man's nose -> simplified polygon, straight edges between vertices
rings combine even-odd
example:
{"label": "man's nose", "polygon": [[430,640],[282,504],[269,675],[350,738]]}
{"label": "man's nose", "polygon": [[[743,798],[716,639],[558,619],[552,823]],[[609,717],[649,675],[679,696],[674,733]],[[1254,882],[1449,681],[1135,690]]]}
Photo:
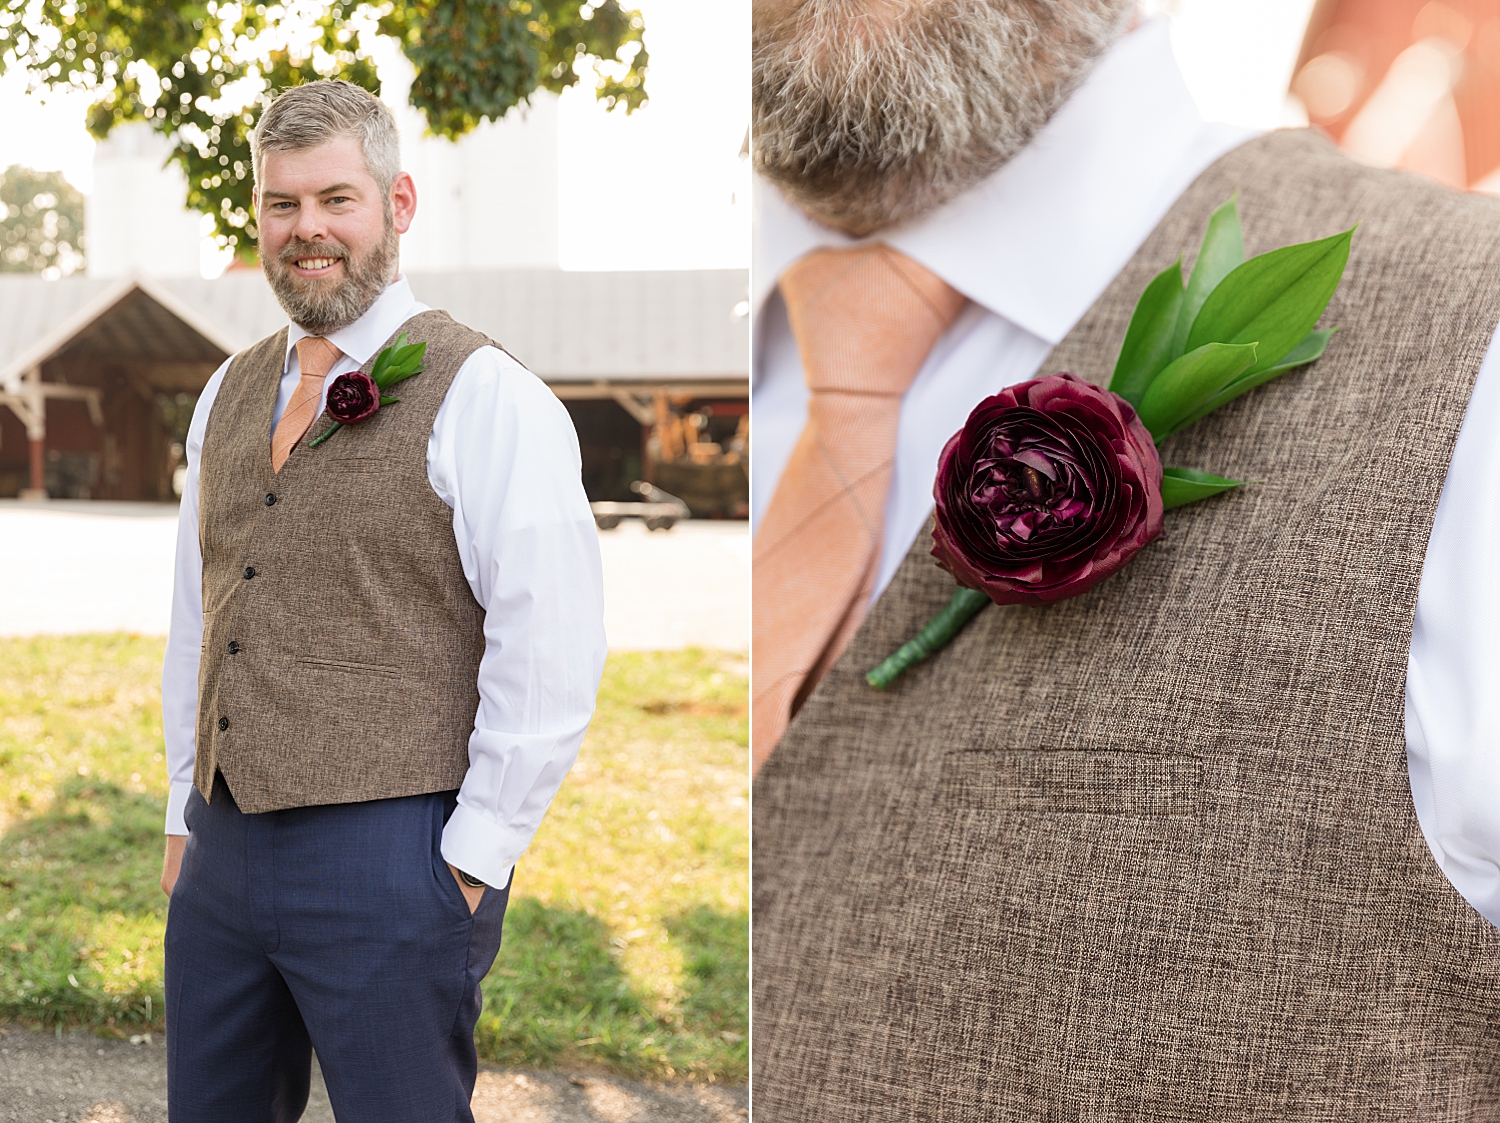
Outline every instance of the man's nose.
{"label": "man's nose", "polygon": [[314,200],[306,200],[299,206],[297,222],[292,233],[299,240],[308,242],[328,239],[328,229]]}

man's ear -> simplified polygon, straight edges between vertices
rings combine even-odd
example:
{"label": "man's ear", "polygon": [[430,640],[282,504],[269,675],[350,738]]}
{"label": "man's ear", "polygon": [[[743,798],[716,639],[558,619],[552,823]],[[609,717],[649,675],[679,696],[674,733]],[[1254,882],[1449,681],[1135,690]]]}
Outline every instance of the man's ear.
{"label": "man's ear", "polygon": [[409,173],[402,171],[393,181],[390,192],[393,226],[398,235],[406,233],[414,219],[417,203],[415,183]]}

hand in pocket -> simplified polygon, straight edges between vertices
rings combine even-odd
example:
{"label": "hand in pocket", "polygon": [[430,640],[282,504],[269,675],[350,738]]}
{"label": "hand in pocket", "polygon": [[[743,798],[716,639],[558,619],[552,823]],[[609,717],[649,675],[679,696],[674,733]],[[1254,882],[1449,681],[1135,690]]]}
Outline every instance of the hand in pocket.
{"label": "hand in pocket", "polygon": [[447,863],[448,868],[465,899],[469,907],[471,915],[476,912],[487,886],[469,887],[459,875],[459,871],[451,863]]}

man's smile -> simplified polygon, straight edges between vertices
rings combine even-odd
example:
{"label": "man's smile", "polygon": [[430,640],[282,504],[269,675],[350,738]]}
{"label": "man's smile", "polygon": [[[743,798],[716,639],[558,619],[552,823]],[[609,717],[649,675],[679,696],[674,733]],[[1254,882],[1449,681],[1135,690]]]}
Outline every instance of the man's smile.
{"label": "man's smile", "polygon": [[317,277],[329,274],[343,259],[336,256],[319,256],[315,257],[301,257],[294,260],[291,265],[298,275],[306,277]]}

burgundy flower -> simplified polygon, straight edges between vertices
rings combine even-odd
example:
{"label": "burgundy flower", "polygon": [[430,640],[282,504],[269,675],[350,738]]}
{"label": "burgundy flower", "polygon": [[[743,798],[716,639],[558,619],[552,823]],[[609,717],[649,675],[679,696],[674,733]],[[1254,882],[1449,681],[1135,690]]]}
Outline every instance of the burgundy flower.
{"label": "burgundy flower", "polygon": [[935,485],[936,515],[933,555],[963,586],[984,592],[996,603],[1045,603],[1080,594],[1119,569],[1160,532],[1163,520],[1162,467],[1151,437],[1125,399],[1064,372],[1015,385],[981,402],[941,453]]}
{"label": "burgundy flower", "polygon": [[335,420],[345,425],[357,423],[373,415],[380,407],[380,390],[376,383],[369,375],[357,371],[339,376],[332,382],[327,397],[327,411]]}

